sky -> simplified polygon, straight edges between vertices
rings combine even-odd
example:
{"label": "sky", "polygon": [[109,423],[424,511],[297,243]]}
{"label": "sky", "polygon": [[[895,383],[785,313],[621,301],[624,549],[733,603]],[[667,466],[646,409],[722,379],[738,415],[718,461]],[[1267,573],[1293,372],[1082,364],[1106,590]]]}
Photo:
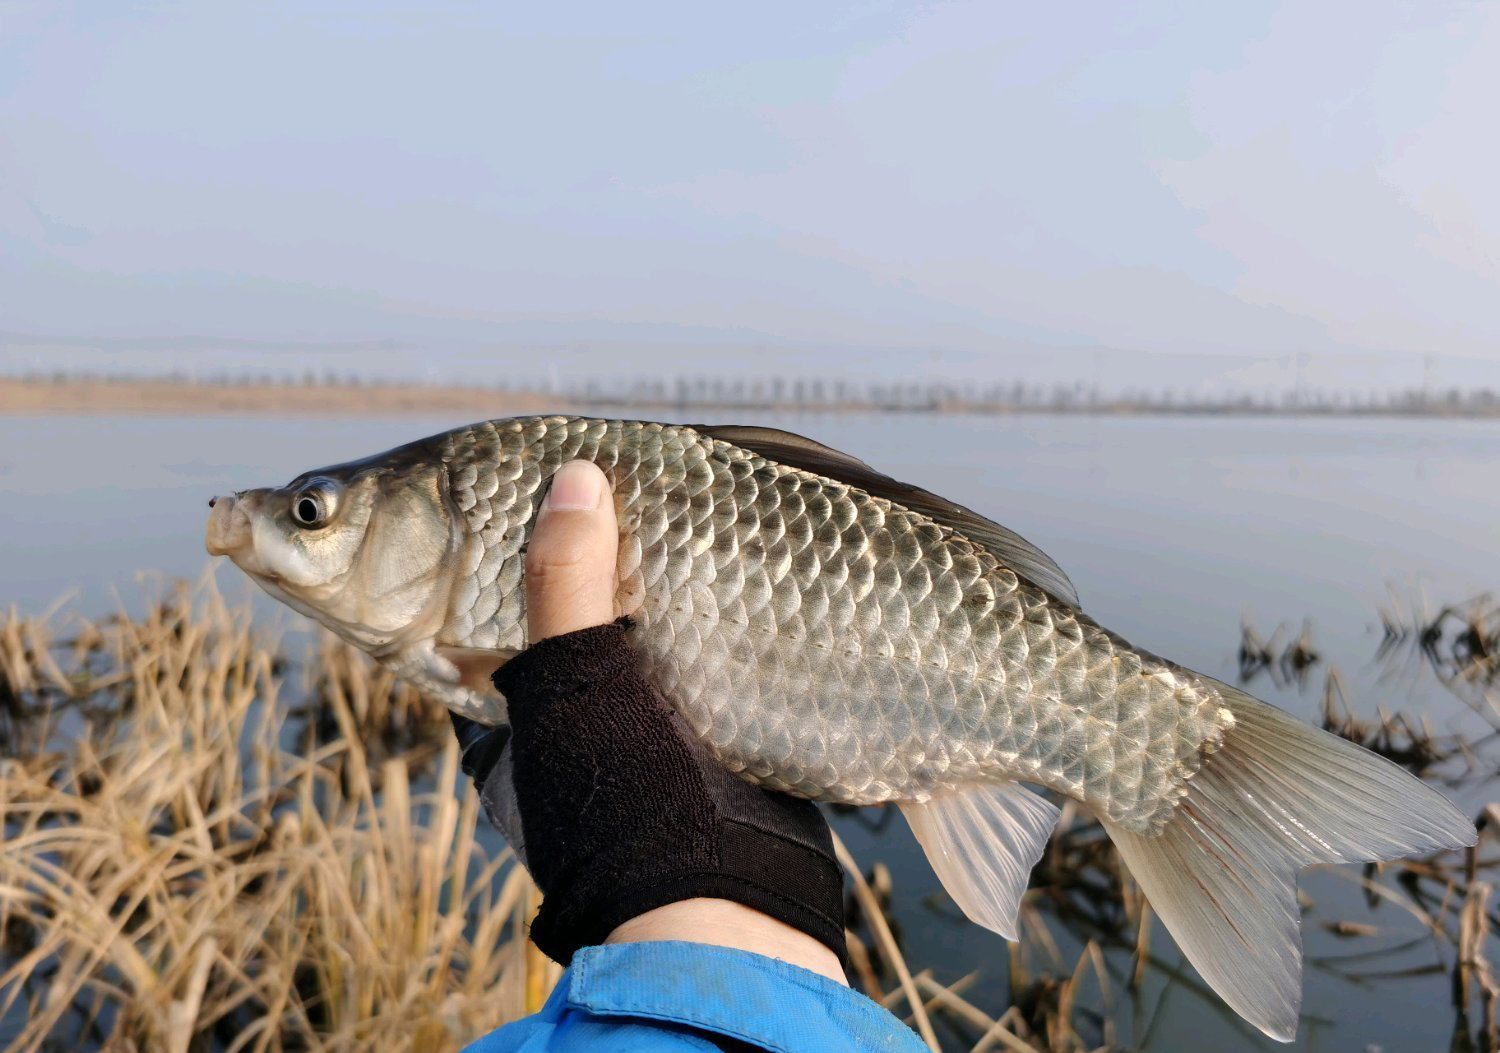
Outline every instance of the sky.
{"label": "sky", "polygon": [[101,362],[146,369],[215,362],[482,378],[728,372],[1098,382],[1191,390],[1309,383],[1343,387],[1500,383],[1500,137],[1500,3],[1435,0],[1238,3],[482,3],[0,2],[0,369]]}

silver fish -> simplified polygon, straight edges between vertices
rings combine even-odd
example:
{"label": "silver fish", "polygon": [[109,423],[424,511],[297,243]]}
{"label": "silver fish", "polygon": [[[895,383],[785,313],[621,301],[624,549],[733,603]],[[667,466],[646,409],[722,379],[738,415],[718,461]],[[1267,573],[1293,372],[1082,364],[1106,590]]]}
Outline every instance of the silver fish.
{"label": "silver fish", "polygon": [[1475,827],[1438,793],[1387,760],[1296,720],[1236,689],[1134,647],[1084,615],[1071,582],[1049,557],[1006,528],[823,445],[782,431],[551,416],[481,422],[368,458],[307,473],[285,486],[216,498],[206,533],[209,552],[227,555],[271,594],[325,625],[459,712],[491,725],[505,722],[504,702],[487,684],[490,671],[527,645],[522,562],[534,515],[553,471],[574,457],[595,461],[611,479],[621,526],[617,611],[633,617],[632,639],[648,676],[725,765],[762,785],[820,801],[899,804],[945,887],[970,918],[1013,940],[1020,899],[1059,812],[1024,782],[1076,799],[1101,819],[1162,920],[1203,977],[1245,1018],[1278,1040],[1294,1037],[1300,1005],[1301,943],[1294,874],[1309,863],[1385,859],[1474,844]]}

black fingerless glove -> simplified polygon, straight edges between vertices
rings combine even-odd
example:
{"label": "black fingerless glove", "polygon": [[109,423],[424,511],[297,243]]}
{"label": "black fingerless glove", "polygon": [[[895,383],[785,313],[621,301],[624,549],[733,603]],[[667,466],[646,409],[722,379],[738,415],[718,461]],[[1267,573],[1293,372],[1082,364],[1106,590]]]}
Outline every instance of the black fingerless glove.
{"label": "black fingerless glove", "polygon": [[[722,767],[640,673],[621,621],[543,640],[509,662],[492,677],[508,701],[515,798],[524,837],[526,863],[545,897],[532,929],[532,939],[547,955],[566,965],[580,947],[598,944],[623,921],[659,906],[697,896],[732,900],[774,917],[820,940],[846,962],[841,876],[826,823],[813,803],[760,789]],[[511,774],[498,762],[504,730],[478,734],[457,720],[465,765],[487,803],[505,798],[486,783]],[[494,816],[503,829],[514,817]]]}

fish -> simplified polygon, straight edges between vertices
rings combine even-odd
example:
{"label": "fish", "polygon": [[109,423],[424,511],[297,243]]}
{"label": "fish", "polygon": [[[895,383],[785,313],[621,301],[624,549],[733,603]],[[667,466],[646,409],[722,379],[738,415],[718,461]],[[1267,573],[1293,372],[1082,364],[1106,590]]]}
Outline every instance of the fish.
{"label": "fish", "polygon": [[616,615],[626,616],[643,672],[723,765],[764,787],[818,801],[899,807],[950,896],[972,921],[1016,940],[1018,906],[1060,813],[1042,790],[1073,799],[1100,820],[1164,925],[1202,977],[1240,1015],[1272,1038],[1292,1040],[1301,1008],[1301,938],[1295,874],[1309,864],[1395,859],[1475,844],[1475,825],[1439,793],[1387,759],[1296,719],[1239,689],[1138,648],[1086,616],[1068,575],[1036,546],[1000,524],[812,439],[760,426],[690,425],[559,415],[490,420],[211,502],[206,549],[230,559],[272,596],[311,617],[463,716],[495,727],[506,723],[505,700],[488,684],[491,672],[527,646],[524,549],[551,475],[573,458],[595,462],[609,478],[620,527]]}

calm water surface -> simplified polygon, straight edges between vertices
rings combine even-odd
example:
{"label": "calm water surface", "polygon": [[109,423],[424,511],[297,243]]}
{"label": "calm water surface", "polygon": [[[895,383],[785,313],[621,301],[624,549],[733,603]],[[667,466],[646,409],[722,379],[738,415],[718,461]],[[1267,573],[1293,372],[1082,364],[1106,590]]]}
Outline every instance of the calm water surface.
{"label": "calm water surface", "polygon": [[[1436,729],[1478,730],[1474,715],[1417,668],[1377,664],[1378,604],[1426,599],[1435,607],[1500,587],[1500,424],[1425,420],[1027,417],[1005,418],[828,415],[757,419],[810,435],[998,519],[1040,545],[1069,572],[1090,615],[1141,646],[1232,682],[1242,617],[1267,634],[1278,624],[1312,621],[1315,644],[1342,672],[1357,711],[1372,714],[1377,705],[1425,714]],[[201,545],[207,498],[218,492],[283,482],[312,466],[340,462],[465,422],[453,419],[66,417],[0,417],[0,601],[33,612],[72,592],[74,605],[92,614],[140,593],[133,580],[141,569],[195,577],[208,562]],[[1315,871],[1301,885],[1317,906],[1304,927],[1309,961],[1299,1049],[1447,1049],[1452,1027],[1447,974],[1432,968],[1453,953],[1426,940],[1414,918],[1388,906],[1369,911],[1345,878]],[[873,833],[863,821],[837,820],[857,856],[890,864],[909,958],[945,980],[983,970],[969,997],[991,1009],[1007,999],[1004,941],[956,919],[900,820]],[[1156,1050],[1283,1048],[1245,1032],[1219,1004],[1159,971],[1148,979],[1138,1012],[1122,1005],[1123,1041]],[[1302,716],[1315,712],[1324,679],[1320,668],[1304,688],[1256,681],[1255,693]],[[1331,936],[1318,923],[1341,919],[1374,922],[1381,935],[1351,941]],[[1360,982],[1343,975],[1355,967],[1415,975]],[[242,587],[239,572],[223,563],[217,577],[231,595]],[[1488,787],[1471,787],[1462,802],[1474,811],[1491,796]],[[1158,927],[1153,949],[1174,963],[1179,956]]]}

